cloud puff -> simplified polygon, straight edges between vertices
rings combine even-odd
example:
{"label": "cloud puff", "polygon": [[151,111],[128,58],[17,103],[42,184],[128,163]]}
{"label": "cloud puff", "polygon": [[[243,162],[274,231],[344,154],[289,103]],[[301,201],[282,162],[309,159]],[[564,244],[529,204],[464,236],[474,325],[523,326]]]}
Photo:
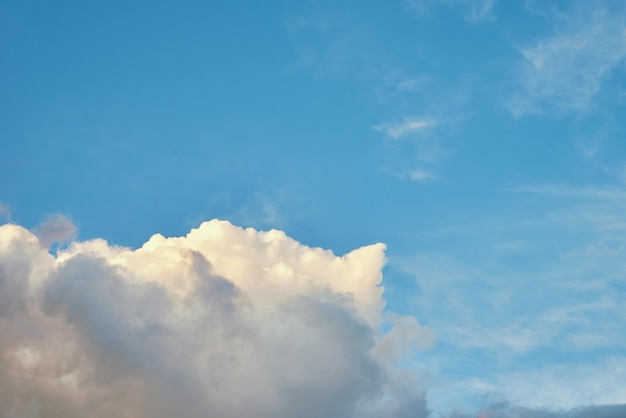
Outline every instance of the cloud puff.
{"label": "cloud puff", "polygon": [[[44,244],[60,237],[54,233],[37,236],[11,223],[0,228],[0,416],[127,417],[362,417],[427,417],[425,397],[415,374],[395,368],[396,361],[433,344],[433,332],[419,325],[414,318],[385,314],[381,281],[385,245],[379,244],[363,247],[339,257],[326,250],[304,246],[276,230],[265,232],[241,228],[213,219],[183,237],[169,238],[154,234],[139,250],[117,247],[99,239],[75,243],[51,256]],[[384,323],[391,331],[381,333]]]}
{"label": "cloud puff", "polygon": [[49,217],[34,229],[35,234],[39,239],[42,246],[48,248],[55,243],[63,243],[68,242],[75,238],[77,233],[77,227],[66,217],[60,214],[56,214]]}
{"label": "cloud puff", "polygon": [[531,112],[540,112],[548,108],[554,108],[561,111],[583,111],[587,110],[593,97],[602,90],[604,81],[626,60],[626,26],[623,12],[613,13],[605,9],[600,9],[591,3],[570,15],[560,16],[560,25],[554,35],[539,42],[520,51],[524,59],[521,74],[523,92],[512,104],[513,113],[519,115]]}

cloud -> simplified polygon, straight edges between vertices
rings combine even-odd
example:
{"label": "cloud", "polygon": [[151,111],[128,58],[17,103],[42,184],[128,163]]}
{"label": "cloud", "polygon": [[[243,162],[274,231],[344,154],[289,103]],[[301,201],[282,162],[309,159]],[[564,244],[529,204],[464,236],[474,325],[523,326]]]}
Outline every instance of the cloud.
{"label": "cloud", "polygon": [[406,3],[410,10],[420,14],[426,14],[432,7],[443,4],[448,7],[460,10],[464,15],[466,20],[470,22],[481,22],[487,20],[493,20],[495,17],[493,11],[497,0],[406,0]]}
{"label": "cloud", "polygon": [[[585,405],[595,404],[600,405],[616,404],[625,400],[626,390],[622,383],[626,377],[626,369],[623,359],[610,356],[605,359],[599,359],[592,364],[582,366],[568,363],[546,366],[537,370],[521,370],[515,373],[507,374],[498,377],[492,390],[499,388],[506,387],[510,399],[524,400],[524,407],[536,410],[550,406],[570,409],[573,411],[586,409]],[[621,407],[622,413],[626,410],[626,404]],[[556,413],[550,416],[563,416]],[[592,414],[580,416],[595,416]],[[570,382],[577,382],[573,386]]]}
{"label": "cloud", "polygon": [[3,219],[7,221],[10,221],[11,217],[11,210],[9,206],[0,202],[0,219]]}
{"label": "cloud", "polygon": [[584,188],[579,188],[562,185],[548,185],[546,186],[526,186],[513,189],[513,192],[520,193],[537,194],[555,197],[560,197],[587,200],[585,199],[598,200],[626,200],[626,191],[622,188],[615,188],[611,189],[607,188],[594,188],[590,187]]}
{"label": "cloud", "polygon": [[[626,412],[626,405],[607,405],[593,406],[569,410],[532,409],[514,406],[505,401],[502,401],[483,408],[478,414],[477,418],[619,418],[625,416]],[[470,416],[460,413],[448,415],[448,418],[470,418]]]}
{"label": "cloud", "polygon": [[[553,184],[515,189],[512,212],[501,216],[488,215],[474,219],[461,228],[452,225],[438,231],[424,231],[432,242],[464,242],[462,252],[451,247],[444,253],[435,249],[391,259],[392,268],[398,268],[415,278],[416,291],[410,294],[408,305],[419,306],[419,316],[437,331],[438,349],[424,354],[430,359],[424,363],[438,365],[440,372],[435,374],[443,387],[432,386],[429,392],[430,405],[436,409],[446,408],[456,399],[467,399],[467,405],[482,393],[495,393],[528,408],[551,407],[569,409],[586,405],[623,403],[626,398],[625,340],[619,330],[625,328],[624,279],[626,275],[626,193],[623,187],[600,187]],[[470,247],[476,250],[469,258],[461,253]],[[453,353],[446,353],[442,347],[456,347]]]}
{"label": "cloud", "polygon": [[68,234],[47,232],[44,239],[15,224],[0,226],[0,352],[0,415],[27,417],[59,416],[68,417],[235,417],[424,417],[429,415],[418,375],[395,367],[400,358],[433,345],[433,331],[421,326],[414,318],[385,313],[381,270],[385,262],[384,244],[365,246],[340,257],[327,250],[304,246],[276,230],[264,232],[236,227],[225,221],[212,220],[182,237],[166,238],[157,234],[136,250],[111,245],[100,239],[72,243],[52,256],[43,244]]}
{"label": "cloud", "polygon": [[594,97],[603,89],[604,83],[623,63],[626,58],[626,25],[623,12],[612,12],[606,9],[598,8],[591,2],[585,7],[581,7],[571,14],[558,16],[558,27],[553,35],[540,41],[533,45],[521,48],[520,52],[524,59],[520,71],[522,92],[511,104],[512,113],[520,116],[526,113],[541,112],[549,110],[584,112],[588,110]]}
{"label": "cloud", "polygon": [[428,118],[416,119],[418,118],[405,118],[402,122],[396,123],[386,123],[375,126],[374,129],[382,132],[394,139],[399,139],[408,135],[415,134],[426,129],[427,128],[436,126],[438,123],[436,120]]}
{"label": "cloud", "polygon": [[[441,125],[439,120],[432,118],[404,118],[402,122],[392,123],[383,123],[372,128],[393,139],[393,143],[389,143],[390,150],[394,151],[392,167],[389,171],[400,180],[409,180],[424,183],[432,181],[438,178],[436,171],[441,160],[450,153],[441,144],[441,135],[432,138],[430,134],[433,129],[439,129]],[[413,138],[417,140],[401,141],[399,140]],[[421,140],[427,138],[429,140]]]}
{"label": "cloud", "polygon": [[56,214],[51,216],[34,229],[35,234],[39,239],[42,246],[48,248],[55,243],[65,243],[75,238],[77,233],[77,227],[66,217],[60,214]]}
{"label": "cloud", "polygon": [[427,182],[433,180],[437,178],[436,175],[433,174],[420,168],[412,170],[408,175],[408,178],[411,180],[421,182]]}

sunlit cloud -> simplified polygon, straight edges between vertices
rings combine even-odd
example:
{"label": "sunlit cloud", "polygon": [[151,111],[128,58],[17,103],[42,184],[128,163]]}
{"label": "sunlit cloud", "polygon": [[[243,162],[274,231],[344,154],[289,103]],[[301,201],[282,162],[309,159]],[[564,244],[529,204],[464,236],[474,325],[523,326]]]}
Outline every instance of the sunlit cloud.
{"label": "sunlit cloud", "polygon": [[418,375],[394,367],[416,351],[433,347],[434,332],[420,325],[416,319],[385,312],[381,271],[385,261],[384,244],[365,246],[340,257],[327,250],[304,246],[276,230],[264,232],[236,227],[226,221],[209,221],[182,237],[166,238],[156,233],[139,249],[115,247],[100,239],[72,243],[52,256],[45,244],[68,237],[68,219],[57,217],[40,228],[38,236],[15,224],[0,226],[0,373],[0,413],[9,416],[50,416],[77,417],[270,417],[427,417],[428,411]]}

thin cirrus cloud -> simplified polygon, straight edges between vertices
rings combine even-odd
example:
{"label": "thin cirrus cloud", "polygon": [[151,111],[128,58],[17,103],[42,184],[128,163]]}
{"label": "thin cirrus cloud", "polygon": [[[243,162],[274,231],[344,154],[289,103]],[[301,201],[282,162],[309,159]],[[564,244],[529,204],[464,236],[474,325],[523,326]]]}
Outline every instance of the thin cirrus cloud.
{"label": "thin cirrus cloud", "polygon": [[[442,372],[461,370],[451,379],[456,393],[495,393],[533,410],[513,408],[492,411],[494,417],[624,416],[626,407],[581,408],[586,405],[619,404],[624,402],[626,391],[621,383],[626,379],[624,352],[625,343],[621,331],[625,326],[622,290],[626,270],[624,209],[626,195],[623,189],[600,187],[576,187],[556,184],[542,187],[521,187],[514,190],[516,195],[522,194],[526,204],[533,200],[535,210],[469,224],[465,229],[442,231],[449,241],[470,242],[478,237],[487,240],[494,249],[475,255],[471,262],[461,256],[451,257],[435,252],[422,254],[414,253],[404,259],[395,258],[395,265],[416,278],[420,289],[412,301],[420,310],[420,317],[435,329],[441,346],[461,347],[477,361],[472,366],[465,356],[443,359]],[[571,414],[548,411],[541,415],[538,409],[547,407],[571,410]],[[501,245],[511,244],[503,253],[495,250]],[[528,309],[527,300],[532,300],[533,309]],[[542,361],[549,355],[551,362]]]}
{"label": "thin cirrus cloud", "polygon": [[[437,141],[423,141],[409,141],[402,145],[398,144],[398,146],[404,148],[403,153],[413,154],[412,161],[405,167],[394,167],[394,171],[399,179],[425,183],[438,179],[433,166],[438,163],[446,152]],[[382,132],[388,137],[396,141],[412,138],[420,139],[426,137],[430,131],[440,125],[439,121],[433,118],[404,118],[401,122],[391,123],[385,123],[377,125],[373,129]]]}
{"label": "thin cirrus cloud", "polygon": [[[326,250],[304,246],[276,230],[264,232],[236,227],[225,221],[212,220],[183,237],[169,238],[156,234],[137,250],[113,246],[100,239],[74,243],[51,256],[40,237],[12,223],[0,227],[0,384],[0,413],[6,416],[47,416],[80,417],[259,417],[425,417],[429,415],[418,375],[394,367],[410,351],[433,346],[434,331],[420,325],[415,318],[385,313],[381,270],[385,262],[384,244],[365,246],[340,257]],[[386,322],[388,333],[380,332]]]}
{"label": "thin cirrus cloud", "polygon": [[[568,410],[557,411],[545,409],[534,409],[515,406],[506,401],[500,401],[492,404],[482,409],[478,414],[478,418],[618,418],[623,417],[626,412],[626,407],[621,405],[609,405],[593,406]],[[446,418],[470,418],[471,416],[459,412],[451,414]]]}
{"label": "thin cirrus cloud", "polygon": [[389,137],[396,139],[400,139],[423,131],[428,128],[435,127],[438,123],[435,119],[427,118],[405,118],[402,122],[394,123],[385,123],[375,126],[374,129],[382,132]]}
{"label": "thin cirrus cloud", "polygon": [[626,27],[624,11],[612,12],[606,9],[597,9],[591,3],[573,13],[562,15],[556,18],[559,23],[553,35],[520,49],[523,60],[520,71],[521,93],[510,103],[513,114],[520,116],[526,113],[540,113],[548,111],[567,111],[584,112],[590,109],[593,98],[602,91],[604,82],[621,66],[626,58]]}
{"label": "thin cirrus cloud", "polygon": [[435,180],[437,177],[435,174],[420,168],[416,168],[408,173],[408,178],[413,181],[424,182]]}
{"label": "thin cirrus cloud", "polygon": [[407,0],[406,3],[409,9],[415,12],[422,14],[428,13],[429,9],[435,6],[443,4],[448,7],[458,9],[463,13],[466,20],[475,23],[496,18],[493,11],[496,4],[496,0],[467,0],[463,1],[459,0],[445,0],[441,1],[429,0]]}

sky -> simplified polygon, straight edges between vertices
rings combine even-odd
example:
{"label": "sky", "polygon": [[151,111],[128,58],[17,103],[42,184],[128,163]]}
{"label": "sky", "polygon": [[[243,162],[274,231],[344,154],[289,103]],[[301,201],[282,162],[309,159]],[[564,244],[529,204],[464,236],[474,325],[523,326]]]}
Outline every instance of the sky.
{"label": "sky", "polygon": [[0,4],[0,367],[0,416],[131,417],[380,417],[505,418],[616,417],[626,415],[626,85],[626,5],[623,1],[383,0],[121,2],[2,0]]}

